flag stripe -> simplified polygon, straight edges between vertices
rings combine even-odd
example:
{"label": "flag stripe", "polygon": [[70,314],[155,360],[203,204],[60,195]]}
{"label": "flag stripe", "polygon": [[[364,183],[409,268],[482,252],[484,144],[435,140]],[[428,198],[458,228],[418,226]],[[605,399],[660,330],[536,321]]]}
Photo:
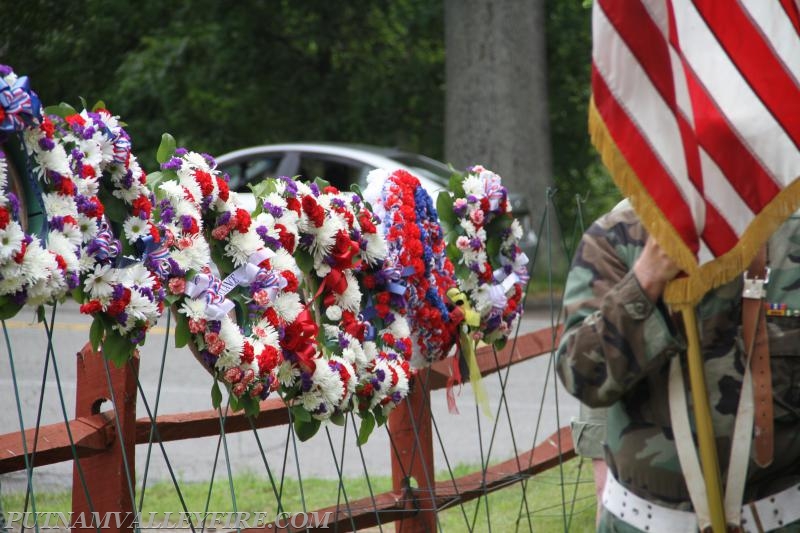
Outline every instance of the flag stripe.
{"label": "flag stripe", "polygon": [[[720,126],[730,129],[740,137],[741,143],[737,143],[738,147],[745,146],[762,164],[764,169],[774,181],[785,186],[797,176],[796,169],[800,167],[800,153],[789,138],[738,72],[692,5],[685,0],[675,0],[675,5],[680,4],[680,9],[675,9],[676,21],[683,56],[694,75],[687,74],[691,90],[693,77],[700,83],[715,106],[709,113],[723,116],[726,121],[717,125],[706,121],[705,128],[709,128],[705,133],[709,136],[715,135],[714,128]],[[704,129],[698,121],[706,109],[700,108],[694,102],[696,129],[702,136]],[[728,154],[711,154],[732,157],[738,155],[728,146]],[[700,136],[701,146],[706,146]]]}
{"label": "flag stripe", "polygon": [[780,0],[780,2],[795,31],[800,38],[800,12],[798,12],[799,9],[796,3],[795,5],[795,0]]}
{"label": "flag stripe", "polygon": [[691,214],[702,225],[704,218],[704,202],[701,195],[689,180],[679,127],[674,113],[660,96],[650,80],[604,13],[601,6],[595,9],[593,20],[594,34],[599,36],[605,46],[594,49],[594,66],[604,79],[613,79],[613,84],[606,85],[613,97],[635,123],[641,135],[645,139],[657,162],[683,194],[685,203]]}
{"label": "flag stripe", "polygon": [[[703,183],[697,145],[692,128],[677,102],[675,83],[673,77],[673,64],[666,38],[659,27],[655,24],[646,8],[637,0],[631,0],[623,6],[618,3],[601,1],[601,6],[609,22],[636,59],[638,63],[675,117],[683,146],[688,178],[702,195]],[[685,109],[691,116],[691,108]]]}
{"label": "flag stripe", "polygon": [[699,245],[690,209],[683,197],[680,190],[666,171],[654,151],[626,111],[611,93],[600,72],[593,65],[592,74],[592,84],[595,101],[598,111],[611,132],[618,148],[649,194],[654,200],[670,223],[684,238],[687,245],[693,253],[697,252]]}
{"label": "flag stripe", "polygon": [[770,43],[770,47],[776,56],[792,74],[796,85],[800,79],[800,27],[797,20],[797,9],[792,5],[784,5],[783,9],[763,0],[740,0],[741,4],[752,20],[759,28],[765,39]]}
{"label": "flag stripe", "polygon": [[775,57],[759,30],[753,26],[750,19],[737,2],[721,3],[717,0],[694,0],[695,7],[730,59],[754,91],[794,143],[800,149],[800,94],[797,87],[782,64]]}

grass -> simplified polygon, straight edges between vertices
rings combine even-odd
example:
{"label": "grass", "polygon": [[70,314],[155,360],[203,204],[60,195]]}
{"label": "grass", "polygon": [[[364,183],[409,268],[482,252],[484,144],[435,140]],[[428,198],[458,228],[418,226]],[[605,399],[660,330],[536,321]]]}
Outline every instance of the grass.
{"label": "grass", "polygon": [[[589,463],[574,459],[564,463],[563,472],[555,468],[528,480],[525,492],[526,506],[523,500],[523,484],[517,483],[485,497],[439,512],[438,519],[441,530],[447,532],[474,530],[515,531],[518,526],[520,531],[554,532],[567,530],[580,532],[593,530],[595,506],[594,487]],[[291,512],[310,511],[335,504],[338,497],[345,508],[344,494],[340,493],[338,480],[303,479],[302,488],[296,480],[286,479],[281,497],[283,509]],[[233,483],[237,512],[265,511],[273,519],[278,510],[273,490],[267,478],[250,474],[234,476]],[[188,510],[193,512],[212,511],[222,512],[234,510],[228,478],[218,478],[214,483],[209,499],[209,483],[180,483],[180,488]],[[146,487],[143,512],[146,521],[150,513],[156,513],[156,523],[162,523],[165,512],[180,513],[183,509],[173,484],[169,481],[150,484]],[[67,491],[54,492],[36,492],[36,507],[38,512],[50,511],[68,513],[71,505],[71,494]],[[343,484],[349,501],[370,496],[369,487],[365,478],[346,478]],[[7,493],[3,497],[3,506],[6,512],[23,510],[25,493]],[[373,492],[377,494],[391,489],[391,477],[370,477]],[[470,473],[475,467],[459,466],[453,472],[456,477]],[[445,472],[437,476],[438,480],[449,480],[449,474]],[[390,525],[385,530],[393,530]]]}

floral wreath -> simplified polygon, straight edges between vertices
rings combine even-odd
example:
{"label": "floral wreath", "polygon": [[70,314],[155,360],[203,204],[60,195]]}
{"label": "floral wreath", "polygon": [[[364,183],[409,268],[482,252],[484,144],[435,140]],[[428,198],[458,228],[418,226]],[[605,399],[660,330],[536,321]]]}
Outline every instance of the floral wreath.
{"label": "floral wreath", "polygon": [[430,197],[415,177],[405,170],[397,170],[390,174],[384,170],[380,169],[370,173],[365,197],[374,207],[377,214],[381,217],[388,248],[387,261],[390,270],[396,273],[395,280],[406,285],[407,310],[413,341],[412,367],[420,367],[447,356],[455,342],[457,322],[457,316],[452,317],[446,294],[449,289],[455,286],[454,267],[446,256],[442,230],[439,224],[437,211]]}
{"label": "floral wreath", "polygon": [[407,395],[409,371],[404,354],[410,347],[407,325],[402,315],[390,316],[389,300],[373,306],[369,290],[363,282],[367,275],[375,288],[375,275],[382,267],[386,251],[385,243],[376,226],[377,221],[357,194],[341,192],[322,180],[309,184],[281,177],[256,186],[254,191],[260,202],[255,219],[260,226],[258,230],[268,244],[289,243],[302,271],[302,284],[308,311],[322,328],[318,351],[312,363],[294,369],[295,382],[286,381],[285,399],[293,398],[309,414],[300,426],[300,434],[312,435],[319,427],[318,421],[328,420],[341,424],[345,412],[356,410],[362,420],[360,439],[366,440],[375,423],[382,424],[391,409]]}
{"label": "floral wreath", "polygon": [[[458,288],[467,296],[469,313],[465,322],[473,339],[501,348],[514,329],[523,309],[524,287],[530,277],[527,270],[528,258],[518,245],[523,234],[521,226],[511,213],[507,189],[501,184],[501,176],[479,165],[468,168],[467,174],[451,180],[451,191],[440,193],[437,203],[443,226],[447,228],[447,253],[455,265]],[[450,296],[457,297],[458,291],[450,291]]]}
{"label": "floral wreath", "polygon": [[[212,390],[212,404],[218,408],[222,398],[219,381],[227,387],[232,408],[253,415],[259,412],[259,402],[280,386],[280,370],[285,352],[282,346],[286,331],[301,318],[296,272],[290,253],[277,254],[264,245],[249,214],[236,193],[229,190],[226,177],[219,174],[212,156],[175,148],[174,139],[165,136],[158,154],[162,169],[152,182],[156,193],[156,213],[161,232],[165,235],[168,253],[159,270],[169,291],[167,298],[177,313],[176,345],[180,347],[188,344],[195,355],[216,378]],[[216,270],[209,267],[213,259]]]}

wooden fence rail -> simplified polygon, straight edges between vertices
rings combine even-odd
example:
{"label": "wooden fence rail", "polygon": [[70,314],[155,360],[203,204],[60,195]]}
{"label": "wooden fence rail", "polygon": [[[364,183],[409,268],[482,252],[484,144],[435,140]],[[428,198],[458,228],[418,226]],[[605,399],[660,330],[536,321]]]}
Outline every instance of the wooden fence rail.
{"label": "wooden fence rail", "polygon": [[[87,498],[78,470],[74,467],[72,507],[76,517],[83,512],[134,512],[133,491],[127,480],[135,478],[135,445],[149,442],[152,429],[161,442],[220,435],[219,412],[212,410],[158,416],[153,424],[150,418],[136,418],[138,360],[121,368],[107,367],[101,354],[93,353],[88,343],[79,354],[76,412],[74,420],[0,436],[0,474],[26,469],[25,448],[37,467],[79,458],[91,502]],[[479,497],[542,472],[574,456],[569,427],[562,428],[536,447],[506,461],[456,479],[436,482],[432,480],[434,469],[429,392],[446,387],[449,375],[449,361],[440,361],[417,375],[407,402],[397,407],[389,417],[389,431],[396,449],[392,459],[393,491],[350,502],[347,509],[334,506],[319,510],[320,516],[329,511],[335,515],[326,525],[343,532],[395,521],[404,533],[435,531],[436,512]],[[550,352],[557,345],[560,329],[547,328],[520,336],[499,352],[485,346],[477,351],[478,364],[483,376]],[[261,402],[261,413],[250,422],[241,412],[225,417],[225,434],[288,424],[289,411],[280,399],[269,399]],[[251,531],[293,531],[276,523]],[[129,533],[134,528],[131,521],[109,530]],[[100,406],[107,400],[114,400],[114,411],[99,412]],[[108,387],[109,374],[113,390]]]}

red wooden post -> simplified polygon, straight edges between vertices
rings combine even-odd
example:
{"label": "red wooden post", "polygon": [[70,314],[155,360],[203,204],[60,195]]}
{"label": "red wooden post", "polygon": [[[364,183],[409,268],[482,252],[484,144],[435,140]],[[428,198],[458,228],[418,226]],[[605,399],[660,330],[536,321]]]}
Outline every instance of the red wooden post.
{"label": "red wooden post", "polygon": [[[393,490],[415,500],[408,503],[407,507],[414,507],[420,510],[415,516],[394,522],[396,531],[406,533],[428,533],[436,530],[436,515],[434,485],[434,471],[432,426],[430,410],[430,391],[428,387],[428,369],[419,372],[414,380],[408,402],[402,402],[389,416],[389,431],[397,452],[392,451],[392,468]],[[408,490],[409,486],[416,486],[416,489]]]}
{"label": "red wooden post", "polygon": [[[126,364],[121,369],[109,362],[109,367],[118,417],[124,442],[119,437],[113,412],[108,413],[116,438],[105,452],[81,459],[80,464],[92,506],[87,499],[77,465],[73,466],[72,512],[72,531],[97,531],[92,522],[92,512],[97,513],[103,530],[115,533],[129,533],[133,531],[134,519],[134,506],[126,472],[124,457],[128,460],[128,469],[135,489],[135,459],[137,378],[139,363],[138,354],[133,360],[133,365]],[[103,402],[112,398],[108,388],[108,380],[104,358],[101,353],[95,353],[89,343],[78,353],[77,370],[76,417],[87,417],[99,413]],[[123,444],[126,452],[123,457]]]}

